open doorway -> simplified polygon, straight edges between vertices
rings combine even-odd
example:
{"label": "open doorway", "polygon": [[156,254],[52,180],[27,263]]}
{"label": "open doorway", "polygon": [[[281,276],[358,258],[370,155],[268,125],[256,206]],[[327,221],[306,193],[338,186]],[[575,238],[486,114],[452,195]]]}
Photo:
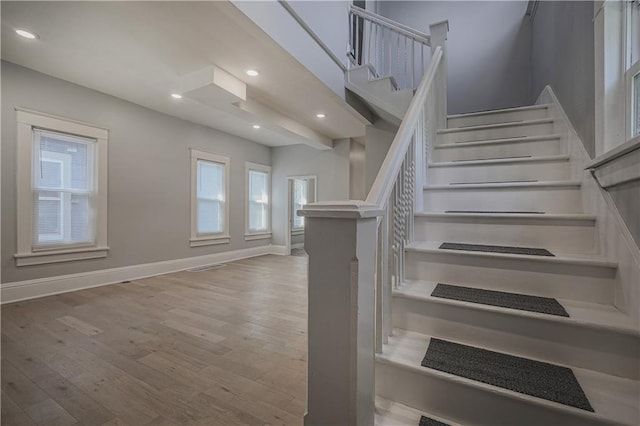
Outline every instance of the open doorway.
{"label": "open doorway", "polygon": [[292,250],[304,249],[304,217],[297,216],[297,212],[306,204],[314,203],[317,199],[317,176],[291,176],[287,178],[287,205],[286,244],[286,253],[290,255]]}

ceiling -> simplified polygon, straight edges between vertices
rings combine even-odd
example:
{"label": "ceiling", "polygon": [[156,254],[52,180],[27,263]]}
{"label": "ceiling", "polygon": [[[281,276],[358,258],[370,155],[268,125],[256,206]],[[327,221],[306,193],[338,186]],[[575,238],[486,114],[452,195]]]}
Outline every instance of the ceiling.
{"label": "ceiling", "polygon": [[[106,93],[170,115],[225,131],[270,146],[278,146],[303,143],[322,149],[330,148],[332,139],[363,136],[367,121],[229,2],[2,2],[2,59],[62,79]],[[246,101],[232,104],[226,95],[207,103],[186,96],[177,101],[169,95],[180,92],[184,76],[214,65],[246,84]],[[14,31],[21,27],[39,35],[37,40],[29,40],[18,36]],[[259,69],[259,77],[248,77],[245,72],[249,69]],[[315,116],[320,112],[327,114],[323,120]],[[262,128],[255,130],[253,124],[259,124]]]}

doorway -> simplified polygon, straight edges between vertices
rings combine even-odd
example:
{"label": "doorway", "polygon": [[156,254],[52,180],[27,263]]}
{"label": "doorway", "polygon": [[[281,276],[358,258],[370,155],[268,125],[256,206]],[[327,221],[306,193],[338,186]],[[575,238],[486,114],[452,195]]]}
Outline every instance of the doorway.
{"label": "doorway", "polygon": [[317,200],[317,176],[293,176],[287,177],[287,196],[286,235],[286,253],[290,255],[292,249],[299,249],[304,247],[304,217],[297,216],[297,211],[301,209],[304,205],[312,203]]}

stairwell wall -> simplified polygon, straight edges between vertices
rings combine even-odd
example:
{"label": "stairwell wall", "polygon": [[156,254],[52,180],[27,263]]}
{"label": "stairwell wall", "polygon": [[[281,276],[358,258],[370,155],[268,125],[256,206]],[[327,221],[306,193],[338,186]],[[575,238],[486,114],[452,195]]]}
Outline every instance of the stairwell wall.
{"label": "stairwell wall", "polygon": [[430,24],[445,20],[449,21],[450,29],[447,42],[448,78],[448,113],[453,114],[526,105],[530,104],[530,91],[531,77],[530,54],[531,31],[529,19],[525,17],[527,2],[521,1],[379,1],[378,13],[382,15],[428,34]]}

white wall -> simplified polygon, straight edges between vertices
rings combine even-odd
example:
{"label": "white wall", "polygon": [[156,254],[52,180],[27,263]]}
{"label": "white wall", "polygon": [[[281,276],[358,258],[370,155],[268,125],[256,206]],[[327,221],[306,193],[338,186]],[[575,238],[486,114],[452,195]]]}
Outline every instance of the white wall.
{"label": "white wall", "polygon": [[317,201],[345,200],[349,199],[349,161],[350,139],[335,140],[334,149],[326,151],[319,151],[303,145],[297,145],[272,148],[272,164],[273,168],[272,183],[272,215],[273,245],[285,245],[285,241],[287,229],[286,180],[288,176],[300,176],[313,175],[317,176]]}
{"label": "white wall", "polygon": [[367,197],[366,184],[366,154],[365,145],[355,141],[356,140],[351,140],[350,145],[350,183],[349,198],[353,200],[363,200]]}
{"label": "white wall", "polygon": [[[336,93],[344,99],[344,73],[324,51],[277,1],[236,1],[232,3],[265,32]],[[342,63],[346,63],[346,49],[348,38],[348,1],[337,1],[292,1],[288,2],[307,24],[329,48]]]}
{"label": "white wall", "polygon": [[429,25],[444,20],[449,20],[450,28],[447,44],[448,66],[448,109],[451,114],[525,105],[531,103],[530,94],[531,85],[530,52],[531,33],[529,19],[525,17],[527,1],[381,1],[379,7],[379,13],[389,18],[400,22],[422,32],[429,33]]}
{"label": "white wall", "polygon": [[366,166],[366,194],[368,194],[375,180],[383,162],[392,143],[396,133],[396,128],[383,121],[380,120],[372,126],[367,126],[366,131],[366,143],[365,147],[366,153],[365,160]]}
{"label": "white wall", "polygon": [[[244,242],[244,181],[245,161],[271,165],[271,150],[266,146],[150,110],[134,104],[6,62],[2,62],[1,86],[2,116],[2,219],[1,228],[2,260],[2,279],[3,283],[191,257],[270,244],[268,240]],[[15,197],[16,175],[16,106],[52,114],[93,124],[109,129],[108,226],[108,243],[111,249],[108,258],[17,268],[12,255],[16,252],[16,201]],[[190,158],[189,147],[231,157],[230,231],[231,244],[193,248],[189,247],[190,227]]]}

